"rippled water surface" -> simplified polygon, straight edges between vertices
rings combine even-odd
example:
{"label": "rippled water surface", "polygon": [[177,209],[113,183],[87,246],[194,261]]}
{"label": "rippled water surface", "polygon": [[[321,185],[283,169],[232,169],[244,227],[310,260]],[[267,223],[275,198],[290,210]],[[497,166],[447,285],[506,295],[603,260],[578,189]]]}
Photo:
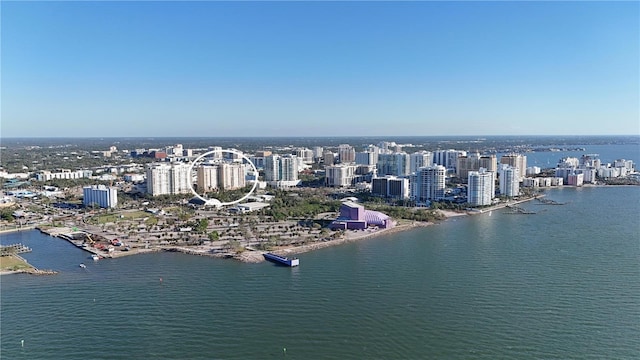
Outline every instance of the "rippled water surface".
{"label": "rippled water surface", "polygon": [[[87,259],[88,254],[61,240],[33,232],[2,235],[2,243],[23,242],[35,250],[24,256],[37,267],[61,271],[55,276],[10,275],[1,277],[1,359],[190,359],[347,358],[378,359],[459,358],[567,359],[640,358],[640,187],[610,187],[552,190],[547,197],[568,204],[561,206],[545,206],[530,202],[524,205],[536,215],[511,215],[503,211],[452,219],[439,225],[302,254],[300,267],[291,269],[267,263],[251,264],[172,253],[149,254],[95,262]],[[83,261],[87,269],[77,267]]]}

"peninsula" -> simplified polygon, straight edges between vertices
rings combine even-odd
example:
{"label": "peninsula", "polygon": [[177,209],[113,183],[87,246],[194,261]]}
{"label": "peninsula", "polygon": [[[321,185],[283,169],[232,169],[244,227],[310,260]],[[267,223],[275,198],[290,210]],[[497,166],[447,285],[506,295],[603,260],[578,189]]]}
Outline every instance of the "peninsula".
{"label": "peninsula", "polygon": [[[596,154],[583,154],[578,158],[560,157],[554,167],[527,166],[527,148],[504,143],[499,154],[494,140],[482,146],[474,141],[475,151],[440,149],[442,143],[399,143],[391,141],[354,145],[344,143],[308,147],[259,142],[254,140],[239,150],[230,151],[231,156],[222,155],[226,150],[219,146],[194,147],[184,144],[167,144],[153,148],[118,149],[114,144],[103,150],[71,144],[27,145],[23,143],[10,148],[16,155],[9,170],[22,169],[34,159],[27,172],[2,171],[4,193],[0,205],[0,230],[17,230],[36,227],[44,233],[63,238],[103,259],[159,251],[176,251],[197,255],[236,259],[247,262],[263,261],[265,251],[288,255],[437,223],[449,217],[486,212],[509,206],[514,214],[527,214],[517,204],[541,197],[545,188],[556,186],[592,186],[596,184],[638,184],[638,176],[633,161],[622,159],[604,163]],[[541,150],[532,143],[528,148]],[[548,149],[556,149],[553,144],[547,144]],[[223,202],[233,205],[218,206]],[[200,139],[193,144],[201,146]]]}

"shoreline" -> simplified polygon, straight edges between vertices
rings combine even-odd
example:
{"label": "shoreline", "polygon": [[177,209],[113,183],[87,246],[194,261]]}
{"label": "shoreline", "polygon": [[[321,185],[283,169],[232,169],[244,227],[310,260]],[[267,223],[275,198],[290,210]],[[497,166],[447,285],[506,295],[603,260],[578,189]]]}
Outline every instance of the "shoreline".
{"label": "shoreline", "polygon": [[[304,253],[316,250],[385,235],[389,235],[411,230],[416,228],[436,225],[453,217],[477,215],[486,213],[536,199],[545,195],[496,204],[476,211],[465,210],[460,212],[451,210],[438,210],[444,215],[444,219],[436,222],[424,222],[399,219],[397,225],[391,228],[383,229],[347,230],[340,238],[292,247],[284,247],[267,251],[248,248],[240,253],[213,251],[220,249],[209,245],[203,245],[191,247],[185,247],[169,245],[157,246],[146,248],[133,248],[129,251],[116,251],[107,253],[95,248],[83,247],[81,243],[67,237],[56,231],[64,228],[43,229],[36,227],[18,229],[18,231],[24,231],[36,229],[44,234],[62,239],[91,254],[95,254],[104,259],[158,252],[180,252],[184,254],[226,259],[230,258],[236,260],[247,263],[257,263],[265,261],[263,254],[269,252],[278,253],[287,256]],[[24,273],[30,271],[2,272],[3,275],[15,273]],[[81,229],[81,231],[98,235],[93,231]]]}
{"label": "shoreline", "polygon": [[27,231],[36,229],[36,226],[34,225],[30,225],[28,226],[24,226],[11,229],[1,229],[0,231],[0,235],[3,234],[5,234],[17,232]]}

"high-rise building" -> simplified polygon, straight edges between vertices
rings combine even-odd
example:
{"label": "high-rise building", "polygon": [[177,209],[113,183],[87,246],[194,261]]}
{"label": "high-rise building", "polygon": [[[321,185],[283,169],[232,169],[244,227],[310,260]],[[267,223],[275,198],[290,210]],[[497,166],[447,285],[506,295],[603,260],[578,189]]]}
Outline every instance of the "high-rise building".
{"label": "high-rise building", "polygon": [[480,168],[484,168],[486,171],[493,172],[497,172],[497,159],[495,155],[487,155],[481,156],[478,152],[462,156],[457,157],[456,176],[464,181],[468,179],[469,172],[474,171],[478,172]]}
{"label": "high-rise building", "polygon": [[386,177],[374,178],[372,180],[372,188],[371,190],[372,194],[381,196],[386,197],[398,199],[405,199],[409,198],[409,179],[405,178],[398,178],[394,176],[384,176]]}
{"label": "high-rise building", "polygon": [[519,186],[520,182],[518,174],[519,173],[518,169],[506,164],[502,164],[499,173],[499,183],[500,195],[510,197],[514,197],[519,195]]}
{"label": "high-rise building", "polygon": [[315,161],[319,161],[323,156],[323,151],[324,153],[323,147],[316,146],[312,148],[313,152],[313,156]]}
{"label": "high-rise building", "polygon": [[482,168],[477,171],[470,171],[468,174],[468,184],[467,193],[468,199],[467,201],[470,205],[477,206],[491,205],[495,192],[494,173],[486,171],[486,169]]}
{"label": "high-rise building", "polygon": [[206,157],[216,160],[222,159],[224,154],[222,151],[222,147],[216,146],[210,146],[208,149],[208,151],[217,151]]}
{"label": "high-rise building", "polygon": [[351,163],[355,162],[355,149],[351,146],[347,144],[342,144],[338,146],[338,154],[340,162],[341,163]]}
{"label": "high-rise building", "polygon": [[355,156],[355,163],[359,165],[376,165],[377,163],[377,154],[371,151],[365,151],[363,152],[357,152]]}
{"label": "high-rise building", "polygon": [[233,190],[242,188],[246,186],[245,177],[245,166],[240,163],[222,163],[219,167],[219,178],[218,180],[220,188],[226,190]]}
{"label": "high-rise building", "polygon": [[219,174],[219,169],[218,165],[204,164],[197,168],[197,192],[201,194],[204,193],[219,190],[220,187],[218,182]]}
{"label": "high-rise building", "polygon": [[245,165],[238,163],[227,163],[222,162],[215,164],[203,164],[197,168],[197,188],[199,193],[222,190],[233,190],[243,188],[246,184]]}
{"label": "high-rise building", "polygon": [[444,166],[448,171],[452,172],[456,172],[457,162],[457,158],[461,156],[466,156],[468,152],[459,150],[450,149],[448,150],[438,150],[433,153],[433,163]]}
{"label": "high-rise building", "polygon": [[443,166],[434,164],[430,166],[418,168],[415,175],[415,180],[411,192],[416,201],[421,202],[444,199],[446,175],[447,169]]}
{"label": "high-rise building", "polygon": [[500,164],[506,164],[517,169],[518,175],[518,181],[522,181],[522,180],[526,175],[527,163],[527,159],[525,155],[517,154],[511,153],[513,154],[507,154],[502,156],[500,160]]}
{"label": "high-rise building", "polygon": [[117,189],[113,187],[107,187],[104,185],[94,185],[92,186],[87,186],[83,187],[83,206],[87,207],[95,204],[102,208],[115,208],[117,205]]}
{"label": "high-rise building", "polygon": [[296,156],[300,159],[302,159],[303,163],[308,164],[309,164],[313,163],[314,159],[314,154],[312,150],[305,148],[298,148],[300,149],[296,149]]}
{"label": "high-rise building", "polygon": [[298,178],[298,160],[296,155],[272,155],[265,158],[265,181],[275,187],[283,187],[296,186],[300,182]]}
{"label": "high-rise building", "polygon": [[426,151],[421,151],[410,154],[410,164],[409,173],[416,173],[417,169],[422,167],[429,166],[433,164],[433,153]]}
{"label": "high-rise building", "polygon": [[399,176],[406,176],[410,174],[410,156],[406,153],[395,153],[391,154],[378,154],[377,170],[377,174],[380,176],[388,175]]}
{"label": "high-rise building", "polygon": [[335,164],[335,157],[336,157],[334,153],[330,151],[326,150],[325,150],[322,157],[323,158],[323,162],[325,166],[327,165],[331,165]]}
{"label": "high-rise building", "polygon": [[153,196],[162,195],[168,195],[188,193],[191,191],[190,183],[191,183],[190,165],[185,163],[177,162],[178,163],[166,164],[149,164],[146,171],[147,181],[147,192]]}
{"label": "high-rise building", "polygon": [[339,164],[337,165],[325,166],[325,185],[332,187],[346,187],[352,185],[353,180],[355,176],[355,173],[357,166],[352,164]]}

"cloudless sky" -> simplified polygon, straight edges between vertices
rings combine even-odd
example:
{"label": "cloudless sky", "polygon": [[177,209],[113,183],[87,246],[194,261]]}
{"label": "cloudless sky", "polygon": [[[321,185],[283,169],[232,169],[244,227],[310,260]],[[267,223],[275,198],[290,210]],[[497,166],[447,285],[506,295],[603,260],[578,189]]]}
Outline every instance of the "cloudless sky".
{"label": "cloudless sky", "polygon": [[306,136],[367,135],[445,135],[640,134],[640,3],[635,2],[182,2],[1,2],[1,136]]}

